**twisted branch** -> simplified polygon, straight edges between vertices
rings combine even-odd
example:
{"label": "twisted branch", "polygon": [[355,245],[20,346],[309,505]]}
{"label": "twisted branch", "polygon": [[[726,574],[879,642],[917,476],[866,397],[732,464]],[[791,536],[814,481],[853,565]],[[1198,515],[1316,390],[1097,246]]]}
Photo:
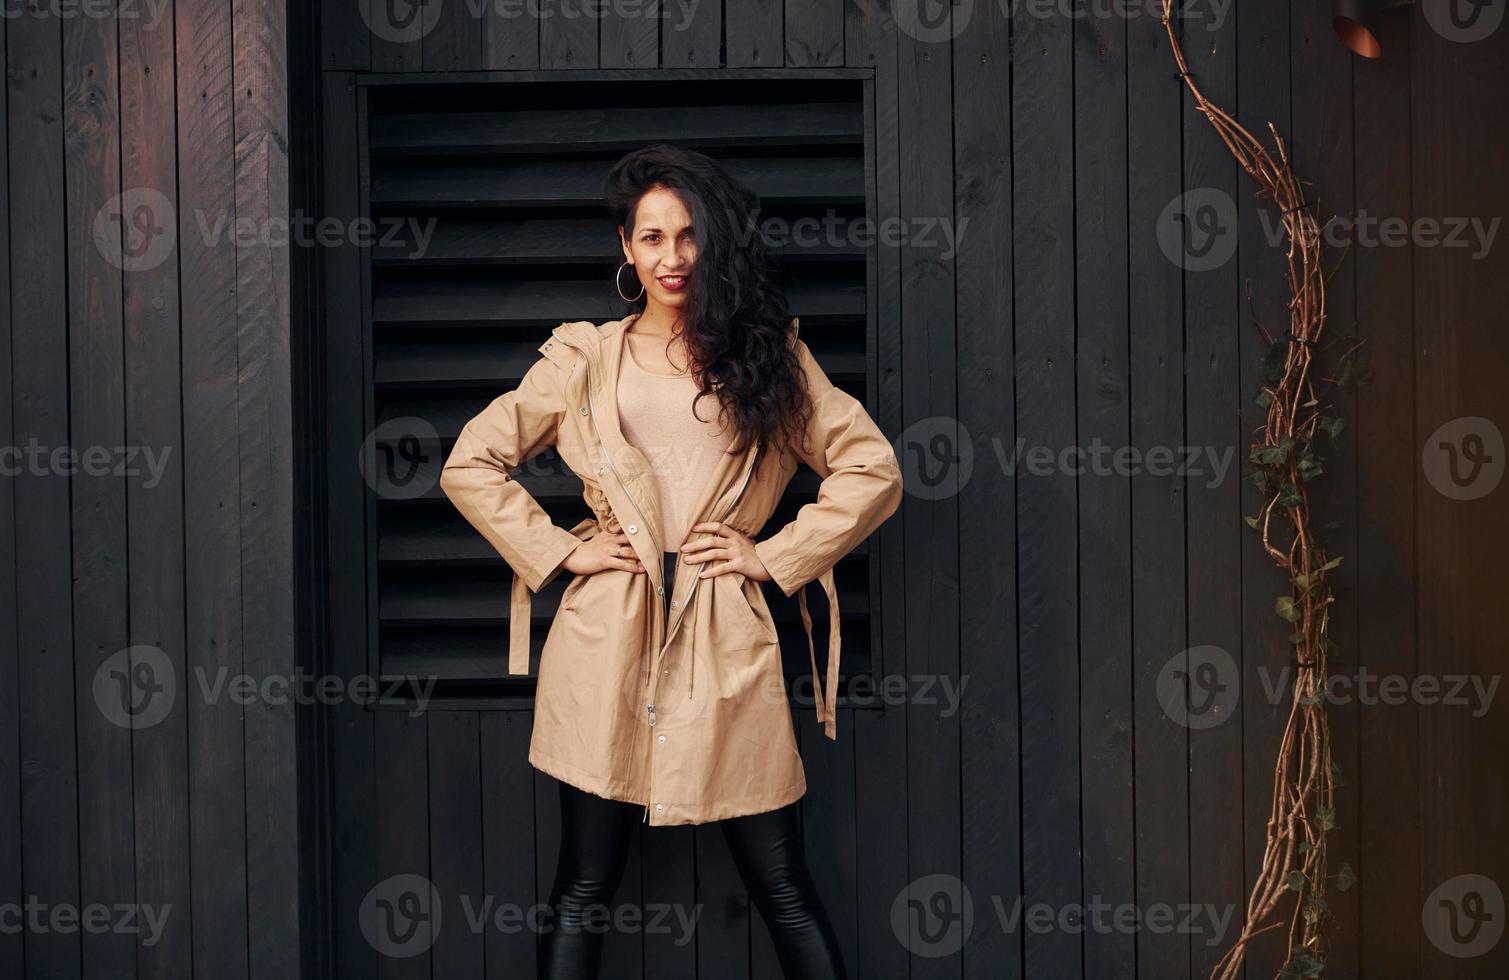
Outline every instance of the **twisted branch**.
{"label": "twisted branch", "polygon": [[[1273,153],[1222,108],[1207,100],[1190,72],[1172,21],[1171,0],[1163,0],[1163,22],[1184,86],[1239,164],[1256,183],[1258,196],[1272,201],[1282,217],[1290,294],[1288,335],[1272,339],[1261,368],[1257,404],[1266,408],[1265,422],[1249,449],[1249,475],[1266,499],[1259,515],[1245,520],[1260,533],[1264,551],[1289,575],[1290,591],[1275,602],[1275,612],[1290,623],[1296,674],[1291,703],[1276,761],[1263,860],[1250,894],[1241,934],[1212,970],[1211,980],[1233,980],[1241,974],[1248,945],[1260,935],[1283,926],[1280,909],[1290,898],[1289,951],[1279,977],[1316,977],[1325,966],[1324,926],[1331,917],[1325,898],[1327,883],[1327,834],[1335,828],[1334,793],[1339,771],[1333,761],[1325,701],[1328,653],[1335,647],[1328,636],[1329,608],[1334,599],[1327,575],[1341,559],[1328,558],[1312,531],[1306,483],[1322,471],[1315,449],[1318,434],[1334,441],[1341,429],[1341,419],[1323,415],[1312,371],[1312,355],[1325,326],[1326,277],[1322,263],[1320,230],[1276,128],[1269,124]],[[1345,864],[1335,878],[1343,891],[1354,878]]]}

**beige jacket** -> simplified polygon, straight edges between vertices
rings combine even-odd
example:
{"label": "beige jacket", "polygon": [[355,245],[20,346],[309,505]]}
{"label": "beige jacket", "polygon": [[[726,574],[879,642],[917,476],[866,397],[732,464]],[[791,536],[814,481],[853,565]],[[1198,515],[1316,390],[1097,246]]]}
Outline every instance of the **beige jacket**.
{"label": "beige jacket", "polygon": [[[508,673],[528,673],[531,598],[558,575],[568,552],[618,519],[645,570],[635,573],[613,569],[570,578],[540,655],[529,763],[597,796],[643,804],[651,825],[695,824],[778,808],[803,796],[807,783],[792,729],[777,634],[759,584],[734,571],[699,580],[700,566],[677,561],[673,582],[663,582],[664,534],[650,460],[624,439],[618,420],[616,383],[630,317],[598,326],[584,320],[556,327],[516,389],[499,396],[463,428],[441,474],[443,492],[513,568]],[[903,480],[893,448],[859,401],[831,383],[795,330],[792,334],[815,406],[802,459],[822,478],[817,499],[802,506],[791,522],[755,545],[760,559],[785,595],[797,594],[812,663],[817,717],[833,739],[841,630],[830,629],[826,686],[820,684],[804,585],[816,579],[827,595],[832,623],[839,619],[832,567],[898,509]],[[797,446],[753,468],[754,448],[740,456],[723,454],[693,509],[696,521],[719,521],[757,538],[797,468]],[[551,444],[581,482],[594,517],[562,530],[510,472]],[[663,597],[672,588],[669,616]]]}

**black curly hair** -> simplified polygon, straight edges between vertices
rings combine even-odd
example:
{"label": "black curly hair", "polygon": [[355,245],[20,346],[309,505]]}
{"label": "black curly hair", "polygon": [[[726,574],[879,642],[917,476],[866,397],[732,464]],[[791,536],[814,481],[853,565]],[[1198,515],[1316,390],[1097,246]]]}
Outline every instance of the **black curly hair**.
{"label": "black curly hair", "polygon": [[[766,244],[755,230],[760,200],[708,155],[664,142],[632,151],[613,164],[605,184],[606,205],[616,224],[625,227],[625,238],[632,239],[638,202],[646,192],[659,186],[676,194],[691,216],[698,247],[681,316],[691,366],[700,388],[697,398],[714,393],[739,435],[729,452],[742,454],[755,439],[761,452],[782,451],[794,435],[805,432],[813,408],[791,335],[786,297],[772,281]],[[643,296],[633,303],[635,314],[644,311]]]}

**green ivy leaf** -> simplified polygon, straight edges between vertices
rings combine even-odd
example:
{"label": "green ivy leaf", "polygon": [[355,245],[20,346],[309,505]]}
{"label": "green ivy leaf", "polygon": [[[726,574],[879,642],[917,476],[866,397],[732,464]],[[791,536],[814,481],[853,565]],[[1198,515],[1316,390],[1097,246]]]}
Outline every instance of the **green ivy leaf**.
{"label": "green ivy leaf", "polygon": [[1340,891],[1346,892],[1358,879],[1355,873],[1349,863],[1344,863],[1341,867],[1337,875],[1337,886]]}
{"label": "green ivy leaf", "polygon": [[1318,826],[1324,831],[1330,831],[1336,828],[1334,809],[1329,807],[1321,806],[1316,809],[1316,821]]}
{"label": "green ivy leaf", "polygon": [[1286,877],[1286,889],[1302,893],[1306,880],[1304,874],[1298,870],[1291,870]]}
{"label": "green ivy leaf", "polygon": [[1287,337],[1281,337],[1272,343],[1265,353],[1257,368],[1257,377],[1264,387],[1273,388],[1283,378],[1285,366],[1287,362],[1289,343]]}
{"label": "green ivy leaf", "polygon": [[1275,602],[1275,610],[1278,615],[1292,624],[1301,618],[1302,612],[1291,596],[1279,596]]}

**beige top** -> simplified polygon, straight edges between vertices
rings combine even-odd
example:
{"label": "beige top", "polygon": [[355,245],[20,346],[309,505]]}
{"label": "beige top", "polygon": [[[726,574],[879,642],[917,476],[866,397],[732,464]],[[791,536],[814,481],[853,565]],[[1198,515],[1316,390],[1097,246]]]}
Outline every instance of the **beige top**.
{"label": "beige top", "polygon": [[661,516],[666,529],[665,549],[668,554],[678,550],[693,524],[690,508],[735,435],[730,428],[726,432],[718,420],[720,405],[714,393],[702,398],[692,411],[699,385],[691,372],[673,375],[649,372],[634,358],[632,341],[625,335],[622,351],[617,396],[621,428],[626,440],[646,454],[657,481]]}

